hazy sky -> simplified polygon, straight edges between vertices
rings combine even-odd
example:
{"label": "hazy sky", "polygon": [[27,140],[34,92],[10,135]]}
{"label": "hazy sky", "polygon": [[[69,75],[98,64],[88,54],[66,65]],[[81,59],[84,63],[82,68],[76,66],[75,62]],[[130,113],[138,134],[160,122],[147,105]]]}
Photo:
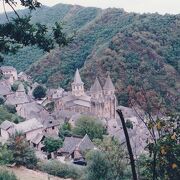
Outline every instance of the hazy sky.
{"label": "hazy sky", "polygon": [[[174,14],[179,14],[180,12],[180,0],[39,0],[42,4],[50,6],[52,6],[58,3],[72,4],[76,4],[86,6],[90,6],[104,8],[113,7],[120,8],[124,8],[126,11],[131,12],[141,12],[139,13],[148,12],[158,12],[161,14],[167,13]],[[2,0],[1,2],[0,0],[0,12],[3,12]]]}

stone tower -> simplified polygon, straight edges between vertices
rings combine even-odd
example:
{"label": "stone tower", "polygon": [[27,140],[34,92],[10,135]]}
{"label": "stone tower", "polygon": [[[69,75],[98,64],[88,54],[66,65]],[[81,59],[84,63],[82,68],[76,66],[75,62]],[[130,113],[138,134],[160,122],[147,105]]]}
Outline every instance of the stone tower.
{"label": "stone tower", "polygon": [[21,97],[21,96],[25,96],[26,95],[24,85],[21,83],[20,83],[16,92],[16,96]]}
{"label": "stone tower", "polygon": [[103,88],[104,96],[104,113],[103,113],[105,118],[115,119],[116,117],[116,103],[115,88],[113,84],[109,74],[108,75],[108,76],[106,80],[105,84]]}
{"label": "stone tower", "polygon": [[84,84],[81,79],[79,72],[79,70],[77,69],[75,74],[73,83],[72,84],[72,95],[76,96],[80,96],[84,95]]}
{"label": "stone tower", "polygon": [[99,117],[103,117],[103,110],[104,106],[103,99],[103,90],[99,82],[98,78],[96,78],[95,81],[90,90],[91,96],[91,112]]}

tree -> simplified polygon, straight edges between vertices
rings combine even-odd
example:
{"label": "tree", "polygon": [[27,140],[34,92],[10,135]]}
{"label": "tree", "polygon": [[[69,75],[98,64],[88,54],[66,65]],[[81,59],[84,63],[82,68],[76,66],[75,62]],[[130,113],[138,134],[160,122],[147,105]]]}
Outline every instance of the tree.
{"label": "tree", "polygon": [[60,147],[61,148],[63,143],[61,139],[56,139],[49,137],[44,139],[45,150],[50,153],[53,152],[57,151]]}
{"label": "tree", "polygon": [[75,124],[75,128],[73,129],[73,133],[77,135],[83,136],[87,134],[90,138],[91,139],[97,138],[102,139],[104,134],[106,134],[106,130],[102,123],[98,120],[98,119],[86,116],[82,116],[84,117],[79,118]]}
{"label": "tree", "polygon": [[105,154],[99,151],[90,151],[88,155],[87,156],[88,163],[86,176],[84,177],[88,180],[107,180],[109,166],[109,162],[106,158]]}
{"label": "tree", "polygon": [[105,157],[108,162],[108,166],[109,166],[107,175],[106,179],[114,179],[119,180],[123,178],[124,177],[124,173],[128,163],[127,158],[127,154],[123,147],[120,144],[115,138],[109,137],[107,136],[102,139],[104,140],[100,140],[98,139],[94,140],[94,142],[96,146],[100,151],[101,152],[105,155]]}
{"label": "tree", "polygon": [[34,150],[30,147],[28,142],[23,134],[17,133],[13,135],[12,135],[8,141],[7,146],[9,151],[11,151],[13,155],[13,162],[18,166],[20,165],[25,166],[29,168],[34,168],[36,166],[37,162],[37,158],[36,158]]}
{"label": "tree", "polygon": [[66,122],[61,126],[60,125],[59,132],[59,137],[63,139],[63,141],[66,136],[71,136],[72,135],[72,131],[70,123]]}
{"label": "tree", "polygon": [[13,152],[12,154],[11,150],[8,149],[7,144],[3,144],[5,145],[1,145],[0,150],[0,164],[3,165],[9,164],[13,162]]}
{"label": "tree", "polygon": [[2,96],[0,96],[0,105],[3,105],[5,101],[5,98]]}
{"label": "tree", "polygon": [[17,111],[16,112],[16,107],[15,106],[10,104],[6,104],[5,107],[9,113],[15,114]]}
{"label": "tree", "polygon": [[0,180],[17,180],[17,179],[14,173],[10,172],[6,170],[0,169]]}
{"label": "tree", "polygon": [[46,95],[46,88],[42,87],[44,86],[38,85],[33,91],[33,95],[35,98],[36,99],[40,99],[45,97]]}
{"label": "tree", "polygon": [[[69,42],[71,38],[67,38],[65,33],[62,32],[62,28],[61,24],[57,23],[55,23],[55,24],[51,31],[52,31],[52,36],[49,36],[48,32],[48,28],[46,26],[39,23],[35,24],[31,24],[30,19],[31,21],[31,16],[20,17],[16,10],[15,9],[16,4],[20,3],[23,7],[28,7],[31,11],[36,9],[37,8],[41,7],[41,3],[35,0],[2,0],[3,5],[5,14],[8,22],[4,24],[0,24],[0,58],[2,62],[3,60],[2,54],[5,54],[10,52],[14,53],[20,48],[24,45],[26,46],[29,45],[37,45],[37,46],[45,51],[49,51],[54,48],[56,44],[60,46],[60,47],[65,45]],[[7,13],[6,14],[5,4],[7,4],[11,7],[17,17],[12,20],[10,22],[10,20]]]}
{"label": "tree", "polygon": [[117,109],[117,112],[120,118],[122,125],[124,133],[126,140],[127,147],[130,159],[131,168],[132,172],[133,180],[137,180],[137,176],[135,162],[133,153],[131,145],[129,136],[126,125],[124,117],[121,110],[119,109]]}

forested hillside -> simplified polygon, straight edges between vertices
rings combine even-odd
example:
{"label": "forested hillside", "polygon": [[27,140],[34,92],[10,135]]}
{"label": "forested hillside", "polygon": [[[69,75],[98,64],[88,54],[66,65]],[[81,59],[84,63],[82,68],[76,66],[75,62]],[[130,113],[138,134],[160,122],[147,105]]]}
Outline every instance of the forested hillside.
{"label": "forested hillside", "polygon": [[[59,4],[51,8],[45,7],[32,13],[32,23],[40,22],[52,26],[56,21],[64,23],[64,30],[68,35],[76,31],[74,39],[67,47],[53,50],[49,54],[45,54],[40,50],[35,47],[26,47],[18,52],[16,55],[10,55],[5,58],[5,64],[10,64],[15,66],[19,71],[26,70],[32,76],[34,80],[46,84],[51,87],[61,86],[68,89],[76,68],[79,68],[86,86],[88,89],[97,75],[102,78],[102,84],[108,70],[109,71],[117,90],[117,94],[119,102],[124,105],[129,105],[129,99],[128,90],[131,86],[137,93],[141,92],[141,88],[144,87],[149,91],[154,91],[162,100],[166,104],[172,108],[180,108],[180,15],[172,15],[146,14],[127,13],[121,9],[109,9],[103,10],[96,8],[88,8],[77,6]],[[3,18],[1,15],[0,20],[3,23]]]}

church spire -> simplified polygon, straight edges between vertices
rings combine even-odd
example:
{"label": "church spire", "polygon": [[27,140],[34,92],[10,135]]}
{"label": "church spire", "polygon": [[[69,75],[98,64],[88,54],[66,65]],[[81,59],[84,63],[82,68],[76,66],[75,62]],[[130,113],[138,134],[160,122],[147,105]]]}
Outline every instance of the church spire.
{"label": "church spire", "polygon": [[110,91],[115,91],[115,88],[113,84],[109,74],[108,75],[108,76],[106,80],[105,84],[103,88],[103,90]]}
{"label": "church spire", "polygon": [[72,83],[78,84],[82,84],[83,83],[80,76],[79,71],[77,68],[75,74],[74,78],[74,82]]}
{"label": "church spire", "polygon": [[97,77],[96,77],[95,81],[90,90],[92,93],[96,93],[103,90],[102,89],[102,88],[99,81]]}
{"label": "church spire", "polygon": [[75,96],[80,96],[84,95],[84,84],[81,79],[78,68],[75,73],[74,80],[72,84],[72,94]]}

